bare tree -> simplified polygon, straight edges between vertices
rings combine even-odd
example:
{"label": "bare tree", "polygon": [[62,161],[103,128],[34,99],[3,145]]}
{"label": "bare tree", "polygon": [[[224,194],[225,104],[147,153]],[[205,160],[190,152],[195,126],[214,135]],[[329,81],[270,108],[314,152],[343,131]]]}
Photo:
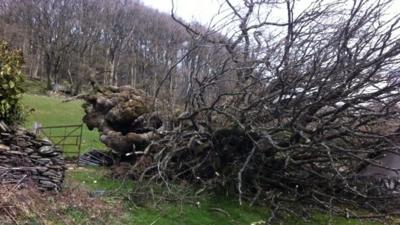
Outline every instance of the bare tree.
{"label": "bare tree", "polygon": [[105,84],[122,85],[129,83],[139,87],[148,87],[150,92],[154,90],[163,73],[172,63],[178,55],[183,42],[189,40],[183,29],[179,26],[167,15],[146,7],[134,0],[130,1],[115,0],[111,1],[78,0],[60,1],[38,0],[10,1],[1,1],[0,21],[2,25],[1,30],[1,37],[11,42],[18,47],[22,48],[27,62],[26,71],[32,78],[40,77],[46,80],[49,88],[54,84],[62,84],[67,83],[75,94],[80,91],[82,85],[86,85],[88,74],[95,76]]}
{"label": "bare tree", "polygon": [[31,40],[33,45],[34,46],[42,51],[44,56],[44,64],[47,83],[48,88],[51,89],[52,83],[57,83],[59,78],[59,73],[61,62],[66,52],[71,51],[73,30],[74,30],[73,16],[75,7],[75,2],[71,0],[67,1],[37,0],[31,1],[14,1],[16,12],[14,13],[18,14],[19,24],[21,24],[33,33],[35,37]]}

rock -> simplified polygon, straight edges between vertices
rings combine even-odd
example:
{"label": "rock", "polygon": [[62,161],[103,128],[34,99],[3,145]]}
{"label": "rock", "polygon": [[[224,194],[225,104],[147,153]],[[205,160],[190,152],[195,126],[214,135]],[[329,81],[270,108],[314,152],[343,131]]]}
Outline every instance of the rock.
{"label": "rock", "polygon": [[16,155],[23,156],[28,155],[26,153],[18,151],[14,151],[10,150],[11,151],[7,151],[6,154],[12,155]]}
{"label": "rock", "polygon": [[64,159],[63,161],[62,153],[55,148],[49,141],[37,139],[35,135],[24,129],[16,128],[10,128],[1,121],[0,122],[0,184],[9,184],[18,183],[22,187],[28,187],[31,180],[35,183],[38,189],[44,191],[51,190],[60,191],[64,178],[64,173],[66,169]]}
{"label": "rock", "polygon": [[10,147],[3,144],[0,144],[0,151],[9,151],[10,149]]}
{"label": "rock", "polygon": [[46,172],[49,168],[45,167],[36,167],[37,171],[38,171],[42,173]]}
{"label": "rock", "polygon": [[46,165],[52,162],[51,161],[51,160],[47,158],[41,158],[34,161],[41,165]]}
{"label": "rock", "polygon": [[36,152],[31,148],[25,148],[24,151],[25,153],[30,154],[34,152]]}
{"label": "rock", "polygon": [[54,148],[51,146],[43,146],[39,148],[39,153],[43,155],[48,155],[53,153],[54,152]]}
{"label": "rock", "polygon": [[41,187],[50,188],[48,189],[52,188],[56,188],[57,186],[56,184],[50,181],[45,180],[41,180],[38,182],[42,185],[40,185]]}
{"label": "rock", "polygon": [[9,133],[0,133],[1,136],[6,137],[11,137],[11,134]]}
{"label": "rock", "polygon": [[49,139],[45,138],[40,140],[41,141],[41,145],[47,145],[52,146],[53,145],[51,141]]}
{"label": "rock", "polygon": [[8,126],[2,121],[0,121],[0,131],[4,132],[8,132],[10,130]]}

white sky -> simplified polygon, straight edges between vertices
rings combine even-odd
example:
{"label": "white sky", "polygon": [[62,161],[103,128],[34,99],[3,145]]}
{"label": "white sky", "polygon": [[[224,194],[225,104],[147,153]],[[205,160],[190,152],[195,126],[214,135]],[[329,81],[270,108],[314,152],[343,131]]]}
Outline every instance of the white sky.
{"label": "white sky", "polygon": [[[237,19],[231,14],[232,12],[230,8],[226,5],[225,0],[139,0],[145,5],[170,15],[173,4],[175,14],[179,17],[188,22],[196,21],[201,23],[203,26],[208,27],[212,30],[216,30],[227,37],[237,35],[238,24],[233,21]],[[271,14],[269,15],[267,20],[270,22],[281,22],[286,19],[286,8],[276,9],[266,8],[260,10],[264,12],[260,15],[267,14],[271,9]],[[400,16],[400,0],[392,0],[392,4],[386,12],[389,17]],[[295,8],[300,12],[306,9],[313,0],[296,0],[296,4]],[[244,0],[229,0],[235,6],[242,6]],[[348,7],[351,7],[352,0],[347,0],[345,5],[349,4]],[[272,35],[277,35],[281,32],[277,28],[276,33],[269,33]],[[375,0],[370,0],[369,3],[376,4]],[[395,34],[400,36],[400,32],[398,29]],[[325,4],[331,0],[324,0]],[[224,23],[227,21],[231,21],[230,23]]]}
{"label": "white sky", "polygon": [[[174,4],[175,12],[179,17],[181,17],[187,21],[197,21],[203,24],[208,24],[213,16],[217,14],[220,7],[221,0],[174,0]],[[172,6],[172,0],[141,0],[144,4],[151,7],[163,12],[170,14]]]}
{"label": "white sky", "polygon": [[[198,21],[204,25],[208,25],[211,19],[217,14],[220,9],[221,4],[225,0],[174,0],[174,5],[175,13],[180,17],[189,22],[194,21]],[[170,14],[172,6],[172,0],[141,0],[144,4],[151,7],[163,12]],[[393,0],[393,7],[390,8],[391,14],[400,14],[400,0]],[[312,1],[313,0],[298,0],[299,3],[303,2]],[[231,0],[231,2],[236,3],[240,2],[242,0]]]}

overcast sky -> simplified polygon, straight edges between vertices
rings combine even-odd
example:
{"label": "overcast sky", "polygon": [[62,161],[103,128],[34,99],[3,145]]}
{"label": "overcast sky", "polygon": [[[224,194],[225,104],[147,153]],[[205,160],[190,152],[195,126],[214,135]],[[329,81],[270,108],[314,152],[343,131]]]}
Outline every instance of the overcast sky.
{"label": "overcast sky", "polygon": [[[209,23],[213,16],[217,14],[220,9],[221,3],[225,0],[174,0],[174,6],[176,14],[181,17],[187,21],[191,21],[195,20],[205,25]],[[141,0],[144,4],[151,7],[163,12],[170,14],[172,6],[171,0]],[[400,0],[393,0],[393,7],[391,7],[391,14],[399,14],[400,8]],[[299,5],[303,2],[311,1],[313,0],[299,0]],[[231,0],[231,2],[238,2],[241,0]]]}
{"label": "overcast sky", "polygon": [[[220,7],[221,0],[174,0],[174,4],[175,11],[178,16],[183,18],[188,21],[192,21],[194,20],[199,22],[203,24],[207,24],[211,19],[214,15],[216,15]],[[170,13],[172,6],[171,0],[141,0],[144,4],[151,7],[163,12]]]}

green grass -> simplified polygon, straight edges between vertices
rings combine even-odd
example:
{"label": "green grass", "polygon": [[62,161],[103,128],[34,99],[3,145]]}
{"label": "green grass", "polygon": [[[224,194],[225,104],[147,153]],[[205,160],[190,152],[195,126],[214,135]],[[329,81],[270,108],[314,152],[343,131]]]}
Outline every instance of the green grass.
{"label": "green grass", "polygon": [[107,170],[103,168],[91,167],[84,167],[86,168],[81,168],[73,170],[74,171],[69,171],[68,175],[71,180],[75,182],[79,182],[80,184],[85,186],[92,190],[103,191],[118,193],[127,193],[132,189],[134,184],[132,180],[126,179],[127,180],[116,179],[112,179],[108,177]]}
{"label": "green grass", "polygon": [[[41,95],[24,94],[22,102],[26,111],[29,111],[27,119],[25,123],[25,128],[31,129],[36,121],[43,126],[51,126],[68,125],[81,124],[84,113],[83,109],[81,106],[83,102],[79,101],[63,102],[63,97],[52,97]],[[105,147],[99,140],[99,133],[96,131],[89,131],[85,124],[83,128],[82,144],[81,149],[83,153],[94,148],[99,149],[104,149]],[[62,135],[64,130],[52,131]],[[74,150],[75,147],[69,147],[68,151]],[[71,138],[68,142],[74,141]]]}
{"label": "green grass", "polygon": [[[251,207],[245,204],[240,206],[236,200],[221,196],[215,197],[205,196],[201,196],[192,203],[184,202],[186,203],[160,201],[155,204],[150,198],[145,205],[139,204],[134,200],[128,200],[128,194],[135,186],[134,182],[109,178],[107,169],[101,168],[88,167],[86,168],[80,168],[68,171],[67,177],[82,186],[91,191],[106,191],[106,193],[111,193],[100,197],[111,203],[113,198],[124,198],[124,210],[119,217],[114,219],[112,224],[145,225],[152,224],[161,225],[249,225],[258,221],[264,221],[269,217],[269,212],[266,208],[260,207]],[[315,225],[327,224],[338,225],[375,225],[380,223],[372,221],[349,219],[342,217],[334,216],[330,219],[328,215],[316,212],[310,220],[306,221],[293,217],[289,217],[279,224],[292,225],[310,224]],[[75,214],[70,216],[76,216]]]}
{"label": "green grass", "polygon": [[188,203],[164,202],[156,204],[150,203],[143,206],[138,206],[134,200],[128,200],[129,195],[129,191],[133,190],[135,183],[129,180],[121,180],[109,178],[106,169],[89,167],[87,168],[80,168],[68,171],[67,178],[92,191],[106,191],[106,195],[102,198],[124,198],[125,206],[125,210],[119,219],[114,221],[117,224],[147,225],[153,223],[159,225],[179,225],[183,224],[194,225],[222,225],[249,224],[253,222],[262,220],[265,215],[264,209],[256,208],[251,208],[247,206],[239,206],[235,201],[221,197],[213,198],[207,196],[199,197],[198,202]]}
{"label": "green grass", "polygon": [[37,80],[25,79],[25,80],[22,86],[26,93],[33,94],[38,94],[42,95],[46,94],[46,84],[43,82],[39,80]]}

